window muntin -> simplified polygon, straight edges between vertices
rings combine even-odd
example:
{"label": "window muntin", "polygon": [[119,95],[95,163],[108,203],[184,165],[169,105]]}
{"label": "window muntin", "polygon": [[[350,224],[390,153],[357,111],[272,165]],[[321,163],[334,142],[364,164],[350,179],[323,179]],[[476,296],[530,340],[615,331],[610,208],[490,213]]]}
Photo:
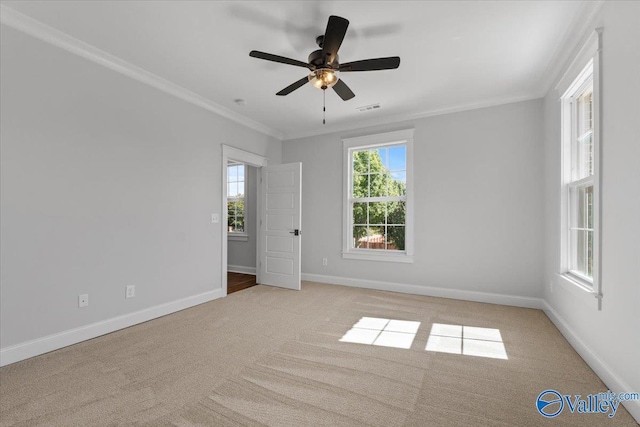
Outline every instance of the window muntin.
{"label": "window muntin", "polygon": [[384,144],[371,147],[357,147],[349,150],[350,178],[351,186],[348,200],[351,223],[349,241],[351,250],[384,251],[404,252],[406,237],[406,205],[407,147],[406,143]]}
{"label": "window muntin", "polygon": [[228,233],[245,233],[245,205],[246,181],[245,176],[246,168],[243,163],[229,162],[227,169],[227,200],[228,222]]}
{"label": "window muntin", "polygon": [[594,90],[593,65],[591,62],[578,77],[563,99],[568,115],[563,124],[566,128],[565,152],[568,156],[569,162],[569,170],[564,171],[565,192],[567,212],[565,232],[567,256],[565,271],[589,285],[593,285],[595,250],[594,252],[595,225],[595,156],[594,107]]}

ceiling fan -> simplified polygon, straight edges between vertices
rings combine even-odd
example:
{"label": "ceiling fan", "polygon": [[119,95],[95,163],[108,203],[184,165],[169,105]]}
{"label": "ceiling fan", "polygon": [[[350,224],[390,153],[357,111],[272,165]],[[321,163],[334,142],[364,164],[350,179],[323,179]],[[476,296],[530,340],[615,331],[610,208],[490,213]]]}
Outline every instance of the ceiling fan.
{"label": "ceiling fan", "polygon": [[308,58],[308,63],[280,56],[258,51],[251,51],[249,55],[256,58],[310,69],[310,74],[279,91],[276,95],[285,96],[309,82],[315,87],[324,90],[331,88],[345,101],[352,99],[355,95],[338,75],[339,72],[350,72],[395,69],[399,67],[400,61],[399,56],[361,60],[342,64],[339,63],[338,51],[345,36],[349,23],[347,19],[333,15],[329,17],[325,33],[316,38],[316,42],[321,49],[312,52]]}

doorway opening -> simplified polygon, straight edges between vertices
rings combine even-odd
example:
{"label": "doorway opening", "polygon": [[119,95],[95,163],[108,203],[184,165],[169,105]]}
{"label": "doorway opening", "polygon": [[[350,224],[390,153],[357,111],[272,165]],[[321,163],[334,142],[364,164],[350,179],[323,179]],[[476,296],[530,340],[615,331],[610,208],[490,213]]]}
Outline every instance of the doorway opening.
{"label": "doorway opening", "polygon": [[[253,278],[254,283],[260,283],[259,277],[260,273],[257,265],[259,245],[257,215],[260,209],[260,199],[258,195],[258,178],[261,173],[261,168],[267,164],[267,159],[262,156],[232,147],[223,144],[222,169],[222,239],[221,279],[223,295],[246,288]],[[231,250],[231,259],[228,255]],[[229,289],[229,283],[233,289]]]}
{"label": "doorway opening", "polygon": [[230,158],[227,163],[227,197],[226,201],[227,217],[227,295],[256,285],[257,221],[258,173],[257,168]]}

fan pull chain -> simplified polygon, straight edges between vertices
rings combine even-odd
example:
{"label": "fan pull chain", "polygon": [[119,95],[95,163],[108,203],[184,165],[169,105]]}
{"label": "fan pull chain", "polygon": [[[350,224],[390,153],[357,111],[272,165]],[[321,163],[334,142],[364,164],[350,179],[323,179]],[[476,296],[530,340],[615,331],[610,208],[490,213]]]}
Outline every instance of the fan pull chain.
{"label": "fan pull chain", "polygon": [[326,119],[325,121],[326,115],[326,89],[323,89],[323,125],[326,124]]}

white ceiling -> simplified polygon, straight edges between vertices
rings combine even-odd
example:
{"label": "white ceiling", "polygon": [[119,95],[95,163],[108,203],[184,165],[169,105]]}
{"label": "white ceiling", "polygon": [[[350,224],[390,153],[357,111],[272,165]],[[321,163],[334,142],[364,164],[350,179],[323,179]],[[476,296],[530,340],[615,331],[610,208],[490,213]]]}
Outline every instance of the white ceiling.
{"label": "white ceiling", "polygon": [[[582,1],[406,1],[277,1],[7,1],[2,3],[13,9],[178,85],[232,111],[267,126],[286,139],[457,110],[539,97],[544,94],[557,53],[575,22],[592,5]],[[342,74],[344,80],[357,96],[346,103],[331,91],[327,91],[327,125],[322,126],[322,91],[306,85],[286,97],[275,96],[276,92],[304,76],[306,69],[251,58],[248,54],[254,49],[305,61],[309,53],[316,49],[315,37],[324,33],[328,16],[334,14],[350,19],[350,25],[340,51],[340,62],[397,55],[401,57],[400,68],[395,70]],[[380,102],[381,109],[362,113],[356,108]],[[238,98],[246,100],[246,106],[235,105]]]}

